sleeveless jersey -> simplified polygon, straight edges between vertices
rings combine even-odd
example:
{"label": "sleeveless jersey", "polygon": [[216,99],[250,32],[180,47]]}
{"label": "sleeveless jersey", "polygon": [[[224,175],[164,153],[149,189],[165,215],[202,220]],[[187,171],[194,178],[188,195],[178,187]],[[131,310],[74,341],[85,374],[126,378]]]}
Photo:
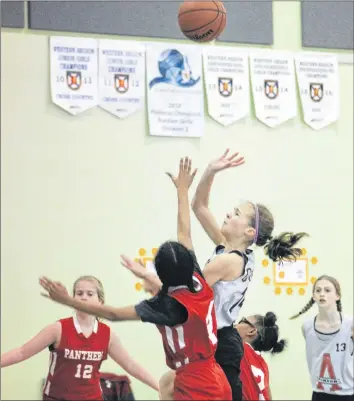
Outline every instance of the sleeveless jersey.
{"label": "sleeveless jersey", "polygon": [[241,371],[240,378],[242,382],[242,391],[244,400],[270,400],[269,391],[269,372],[267,364],[259,352],[254,350],[250,344],[244,342],[244,355],[241,364]]}
{"label": "sleeveless jersey", "polygon": [[[247,249],[246,254],[240,252],[235,250],[229,253],[235,253],[243,257],[245,265],[242,275],[237,279],[230,281],[219,281],[213,285],[215,302],[215,306],[218,330],[224,327],[230,326],[235,322],[238,317],[239,312],[243,304],[248,287],[253,275],[255,265],[254,254],[252,250]],[[218,245],[214,251],[211,257],[207,262],[208,263],[218,255],[225,252],[225,247],[222,245]]]}
{"label": "sleeveless jersey", "polygon": [[353,319],[341,315],[342,323],[340,328],[336,333],[330,334],[321,333],[315,330],[315,324],[316,318],[311,318],[305,321],[303,326],[303,330],[306,342],[307,361],[311,379],[313,391],[345,396],[354,394],[353,382],[354,378],[353,365],[353,342],[352,335]]}
{"label": "sleeveless jersey", "polygon": [[44,388],[44,394],[49,397],[61,400],[102,400],[102,394],[100,383],[99,369],[103,360],[107,359],[108,350],[110,339],[110,328],[106,325],[96,320],[94,326],[92,334],[87,339],[83,334],[76,317],[72,317],[60,320],[62,329],[61,338],[58,348],[50,347],[51,354],[49,371]]}
{"label": "sleeveless jersey", "polygon": [[164,349],[166,357],[166,364],[172,369],[182,369],[187,365],[194,362],[209,359],[213,362],[217,344],[216,327],[216,320],[213,295],[213,291],[199,274],[194,272],[193,279],[197,293],[193,293],[184,286],[181,286],[169,288],[169,295],[175,299],[187,309],[188,313],[188,320],[183,324],[172,327],[156,325],[162,336]]}

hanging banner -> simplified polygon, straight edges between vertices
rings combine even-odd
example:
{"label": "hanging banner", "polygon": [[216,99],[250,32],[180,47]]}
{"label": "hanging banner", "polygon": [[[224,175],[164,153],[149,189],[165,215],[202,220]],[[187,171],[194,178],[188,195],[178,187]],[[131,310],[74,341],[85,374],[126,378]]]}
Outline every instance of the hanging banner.
{"label": "hanging banner", "polygon": [[97,76],[98,70],[97,47],[97,40],[88,38],[62,37],[50,37],[50,68],[51,90],[51,96],[53,103],[60,107],[72,115],[76,115],[98,105],[98,95]]}
{"label": "hanging banner", "polygon": [[148,108],[149,129],[150,135],[156,136],[189,137],[201,137],[204,132],[204,98],[202,80],[202,53],[201,46],[158,43],[148,43],[146,57]]}
{"label": "hanging banner", "polygon": [[109,40],[104,39],[99,41],[99,80],[98,84],[99,100],[99,107],[120,118],[124,118],[129,116],[144,108],[145,94],[145,47],[138,42]]}
{"label": "hanging banner", "polygon": [[204,76],[207,96],[208,110],[209,115],[215,120],[224,126],[228,126],[237,121],[249,115],[250,111],[250,95],[248,53],[231,49],[227,47],[208,47],[203,48],[203,58]]}
{"label": "hanging banner", "polygon": [[336,55],[309,54],[304,52],[296,54],[295,59],[296,70],[302,108],[305,123],[315,130],[323,128],[338,120],[340,113],[338,62]]}
{"label": "hanging banner", "polygon": [[251,83],[256,116],[259,120],[268,126],[273,128],[293,118],[297,115],[296,89],[295,77],[294,58],[292,54],[286,52],[258,51],[260,52],[250,54],[250,65]]}

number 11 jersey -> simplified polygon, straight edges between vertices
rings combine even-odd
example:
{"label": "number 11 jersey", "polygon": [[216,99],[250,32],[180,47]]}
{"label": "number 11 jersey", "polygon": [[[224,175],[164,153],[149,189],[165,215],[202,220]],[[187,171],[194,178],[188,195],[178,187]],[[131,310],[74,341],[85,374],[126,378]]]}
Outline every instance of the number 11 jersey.
{"label": "number 11 jersey", "polygon": [[156,325],[162,336],[167,365],[172,369],[176,370],[176,377],[174,383],[174,400],[232,400],[231,388],[224,373],[221,368],[216,362],[214,357],[217,345],[217,331],[213,292],[201,275],[195,272],[193,277],[195,293],[184,287],[169,288],[169,295],[185,307],[188,315],[187,319],[184,323],[172,326],[162,325]]}
{"label": "number 11 jersey", "polygon": [[164,348],[166,356],[166,363],[170,368],[175,370],[192,362],[214,358],[217,344],[217,331],[216,318],[214,304],[213,291],[199,274],[195,272],[193,276],[194,285],[196,292],[193,293],[186,288],[182,286],[169,289],[169,296],[176,300],[185,307],[188,313],[188,317],[185,323],[173,327],[158,325],[157,326],[162,336]]}

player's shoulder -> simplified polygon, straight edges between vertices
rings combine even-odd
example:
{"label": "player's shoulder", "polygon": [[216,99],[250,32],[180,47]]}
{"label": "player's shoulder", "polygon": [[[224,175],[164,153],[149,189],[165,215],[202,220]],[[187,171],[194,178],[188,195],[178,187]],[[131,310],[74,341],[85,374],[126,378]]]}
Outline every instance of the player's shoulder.
{"label": "player's shoulder", "polygon": [[353,316],[348,315],[346,314],[342,314],[342,321],[347,323],[349,324],[353,324]]}
{"label": "player's shoulder", "polygon": [[246,264],[245,260],[241,253],[236,252],[232,252],[224,253],[218,255],[213,259],[214,264],[213,269],[222,272],[222,280],[226,280],[228,281],[232,279],[241,277],[244,273],[244,268]]}
{"label": "player's shoulder", "polygon": [[307,317],[303,320],[302,325],[302,330],[305,335],[310,329],[312,329],[314,326],[314,321],[315,317],[311,316],[312,317]]}
{"label": "player's shoulder", "polygon": [[102,321],[97,320],[97,329],[98,333],[110,333],[111,329],[107,324],[102,322]]}
{"label": "player's shoulder", "polygon": [[344,326],[346,331],[347,330],[352,331],[353,329],[353,316],[347,315],[343,315],[342,313],[342,323]]}
{"label": "player's shoulder", "polygon": [[57,322],[53,323],[59,325],[63,328],[67,328],[74,327],[74,321],[73,317],[65,317],[67,318],[63,318],[59,319]]}
{"label": "player's shoulder", "polygon": [[218,264],[223,266],[224,267],[229,265],[233,265],[236,263],[238,263],[242,265],[244,260],[242,254],[235,252],[231,251],[233,252],[227,252],[221,253],[216,255],[211,262],[214,262],[214,264]]}
{"label": "player's shoulder", "polygon": [[250,363],[254,365],[259,368],[263,368],[267,370],[268,369],[267,364],[265,360],[260,352],[253,349],[253,348],[250,344],[246,343],[244,343],[244,356],[248,361]]}
{"label": "player's shoulder", "polygon": [[260,354],[259,352],[255,351],[251,345],[249,344],[250,343],[244,342],[244,355],[245,355],[249,358],[257,358]]}

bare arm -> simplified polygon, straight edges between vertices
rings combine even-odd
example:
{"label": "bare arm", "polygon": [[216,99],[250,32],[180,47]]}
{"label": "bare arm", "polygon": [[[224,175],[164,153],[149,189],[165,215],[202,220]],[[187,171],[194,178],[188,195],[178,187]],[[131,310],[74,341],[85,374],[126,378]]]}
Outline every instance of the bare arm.
{"label": "bare arm", "polygon": [[178,188],[177,192],[178,198],[178,218],[177,229],[178,241],[188,249],[193,250],[193,245],[191,235],[190,212],[190,208],[188,194],[188,188],[182,188]]}
{"label": "bare arm", "polygon": [[174,385],[175,375],[176,377],[175,371],[171,370],[170,370],[161,377],[159,382],[160,392],[159,390],[160,400],[164,400],[166,401],[173,400],[174,390]]}
{"label": "bare arm", "polygon": [[132,358],[122,344],[118,337],[111,331],[111,335],[108,353],[110,357],[126,371],[126,372],[147,385],[156,390],[159,391],[158,381],[145,369],[134,360]]}
{"label": "bare arm", "polygon": [[80,311],[102,318],[113,321],[140,320],[140,318],[137,314],[134,306],[121,307],[119,308],[101,304],[95,305],[80,301],[70,296],[64,286],[59,282],[55,282],[46,277],[40,277],[40,284],[47,293],[42,293],[41,295],[54,301],[73,308]]}
{"label": "bare arm", "polygon": [[[197,169],[192,172],[192,163],[190,158],[186,157],[180,159],[179,172],[177,178],[170,173],[166,173],[171,179],[177,190],[178,204],[177,233],[178,241],[188,249],[193,250],[193,245],[191,235],[190,212],[188,193],[189,188],[195,176]],[[160,291],[162,284],[159,278],[156,274],[149,272],[140,264],[132,260],[125,255],[121,255],[122,260],[121,264],[132,272],[135,276],[144,280],[144,290],[154,295]]]}
{"label": "bare arm", "polygon": [[214,216],[209,208],[209,197],[212,184],[214,179],[215,173],[211,169],[207,168],[200,181],[197,187],[195,195],[192,202],[192,209],[196,217],[209,237],[214,243],[216,245],[218,245],[225,242],[225,239],[221,233],[220,228]]}
{"label": "bare arm", "polygon": [[140,320],[140,318],[137,314],[134,306],[119,307],[119,308],[101,304],[97,305],[92,305],[82,302],[71,297],[70,297],[65,301],[56,301],[63,304],[64,304],[73,308],[80,311],[93,315],[97,317],[106,319],[112,321]]}
{"label": "bare arm", "polygon": [[189,188],[192,183],[196,173],[197,169],[192,172],[192,163],[190,158],[186,157],[180,159],[179,169],[179,173],[177,177],[175,177],[170,173],[166,173],[170,177],[177,190],[178,204],[178,208],[177,231],[178,241],[182,244],[188,249],[193,250],[193,246],[191,236],[190,211],[190,207],[189,203],[188,192]]}
{"label": "bare arm", "polygon": [[209,286],[213,286],[217,282],[221,280],[233,280],[241,276],[243,269],[244,261],[239,255],[235,254],[221,254],[216,257],[209,262],[205,267],[203,271],[203,274]]}
{"label": "bare arm", "polygon": [[1,368],[13,365],[28,359],[37,354],[52,344],[57,342],[60,340],[61,332],[61,326],[59,322],[57,322],[48,326],[41,331],[31,340],[20,347],[7,352],[1,355]]}
{"label": "bare arm", "polygon": [[238,151],[229,157],[227,157],[229,150],[228,148],[221,157],[209,164],[200,181],[197,187],[195,195],[192,202],[192,208],[198,220],[207,234],[216,246],[225,242],[225,239],[221,233],[220,228],[215,218],[209,208],[209,199],[211,187],[216,173],[225,169],[238,166],[244,164],[244,157],[238,157]]}

